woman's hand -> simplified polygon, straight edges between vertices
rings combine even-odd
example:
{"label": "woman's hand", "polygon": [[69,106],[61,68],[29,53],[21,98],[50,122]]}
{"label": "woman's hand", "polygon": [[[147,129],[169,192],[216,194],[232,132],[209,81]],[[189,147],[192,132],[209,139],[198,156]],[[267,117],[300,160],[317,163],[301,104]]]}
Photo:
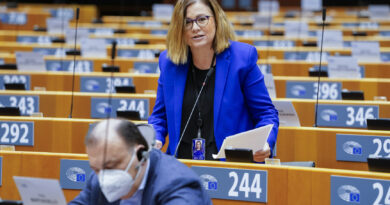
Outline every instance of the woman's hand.
{"label": "woman's hand", "polygon": [[266,143],[263,148],[263,149],[256,151],[253,156],[254,161],[259,162],[264,162],[266,157],[267,159],[270,155],[271,154],[269,145],[266,141]]}
{"label": "woman's hand", "polygon": [[161,150],[162,146],[162,142],[160,140],[156,140],[155,148]]}

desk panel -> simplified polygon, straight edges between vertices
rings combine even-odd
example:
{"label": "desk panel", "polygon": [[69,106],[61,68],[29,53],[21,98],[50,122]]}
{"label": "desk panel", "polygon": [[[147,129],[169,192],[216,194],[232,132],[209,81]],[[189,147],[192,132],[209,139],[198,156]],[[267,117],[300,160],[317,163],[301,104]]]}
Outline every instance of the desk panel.
{"label": "desk panel", "polygon": [[[354,170],[368,170],[367,163],[357,162],[345,162],[336,160],[336,134],[349,134],[362,135],[385,136],[390,136],[390,132],[386,131],[365,130],[355,129],[325,128],[301,127],[280,127],[279,130],[276,148],[276,158],[279,158],[282,162],[297,161],[314,161],[317,167]],[[34,147],[20,146],[15,147],[16,151],[58,152],[63,153],[85,153],[84,139],[88,131],[90,124],[99,121],[94,119],[80,119],[58,118],[52,118],[0,117],[0,121],[23,121],[34,122]],[[163,149],[164,152],[169,142],[167,137],[167,142]],[[136,123],[147,123],[143,121],[133,121]]]}
{"label": "desk panel", "polygon": [[[0,90],[0,96],[7,95],[19,96],[21,95],[25,96],[36,95],[40,97],[40,112],[42,112],[45,117],[68,117],[70,112],[70,107],[72,94],[71,92],[41,91],[8,91]],[[75,92],[74,95],[73,118],[91,118],[91,98],[94,97],[108,98],[109,95],[104,93],[85,93]],[[295,108],[300,119],[301,126],[313,126],[314,122],[315,100],[305,99],[287,99],[277,98],[273,100],[287,101],[291,101]],[[326,100],[320,100],[318,104],[345,105],[360,105],[379,106],[379,117],[384,118],[390,118],[390,102],[378,101],[348,101]],[[149,111],[151,115],[155,102],[156,95],[152,94],[113,94],[112,98],[120,98],[149,99]]]}
{"label": "desk panel", "polygon": [[[315,168],[305,168],[278,166],[273,166],[258,164],[235,163],[203,161],[180,160],[188,166],[195,166],[218,167],[242,169],[265,170],[268,172],[268,204],[287,204],[291,205],[298,204],[330,204],[330,176],[333,175],[379,179],[390,180],[390,174],[385,174],[356,171],[338,170]],[[13,152],[1,151],[0,154],[3,158],[4,169],[3,178],[3,185],[0,189],[1,196],[6,199],[20,199],[12,178],[12,176],[26,176],[52,178],[59,179],[60,159],[72,159],[87,160],[87,156],[83,155],[52,153]],[[230,200],[214,199],[213,204],[241,204],[244,202]],[[67,201],[73,199],[79,192],[78,190],[64,190]],[[254,203],[249,203],[245,202],[245,204],[256,204]]]}
{"label": "desk panel", "polygon": [[[45,87],[47,91],[71,91],[72,87],[71,83],[72,79],[72,74],[68,72],[47,72],[43,73],[31,72],[5,71],[0,71],[0,75],[29,75],[31,78],[31,90],[34,90],[34,87]],[[375,96],[385,96],[390,100],[390,93],[386,91],[390,84],[390,79],[373,78],[351,79],[338,79],[322,78],[322,82],[342,82],[342,89],[355,90],[359,90],[363,91],[366,100],[373,100]],[[136,88],[136,93],[143,93],[147,90],[157,91],[157,81],[159,77],[159,74],[145,74],[123,73],[115,73],[113,77],[129,77],[133,79],[133,82]],[[274,76],[277,98],[286,98],[286,82],[289,81],[312,82],[317,82],[317,78],[313,77],[294,77]],[[92,72],[94,73],[76,73],[75,78],[75,90],[80,92],[80,77],[110,77],[109,73]]]}

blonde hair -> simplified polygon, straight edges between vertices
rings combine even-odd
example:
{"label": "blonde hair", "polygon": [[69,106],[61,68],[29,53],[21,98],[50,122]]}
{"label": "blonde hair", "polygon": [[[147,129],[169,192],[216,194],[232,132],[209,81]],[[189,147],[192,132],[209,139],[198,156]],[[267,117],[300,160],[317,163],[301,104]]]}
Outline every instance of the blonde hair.
{"label": "blonde hair", "polygon": [[171,61],[176,64],[183,64],[187,63],[188,57],[188,52],[189,46],[186,44],[184,34],[185,36],[185,21],[186,9],[192,4],[197,2],[201,2],[208,6],[213,13],[215,21],[216,30],[215,35],[212,46],[215,52],[218,54],[224,51],[230,45],[229,40],[235,40],[235,34],[232,26],[228,20],[224,12],[217,2],[216,0],[178,0],[175,6],[168,31],[167,38],[167,44],[168,56]]}

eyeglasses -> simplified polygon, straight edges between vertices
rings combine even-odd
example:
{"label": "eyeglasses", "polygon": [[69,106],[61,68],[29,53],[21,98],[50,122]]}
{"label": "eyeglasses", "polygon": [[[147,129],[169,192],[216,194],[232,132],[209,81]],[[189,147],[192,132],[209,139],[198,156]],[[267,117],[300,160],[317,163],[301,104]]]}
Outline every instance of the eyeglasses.
{"label": "eyeglasses", "polygon": [[211,16],[199,16],[198,17],[194,19],[188,18],[186,18],[185,23],[185,29],[188,30],[192,29],[194,21],[195,23],[196,21],[196,24],[200,27],[204,27],[208,24],[209,20],[210,17],[213,17]]}

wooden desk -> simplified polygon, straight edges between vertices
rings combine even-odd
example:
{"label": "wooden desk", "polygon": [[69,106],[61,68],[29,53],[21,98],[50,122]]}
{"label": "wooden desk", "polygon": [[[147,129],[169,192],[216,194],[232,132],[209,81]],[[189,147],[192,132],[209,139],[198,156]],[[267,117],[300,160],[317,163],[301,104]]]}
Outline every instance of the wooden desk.
{"label": "wooden desk", "polygon": [[[256,63],[261,64],[270,64],[272,68],[272,72],[274,76],[308,76],[309,70],[312,67],[319,64],[319,62],[297,61],[288,61],[280,59],[264,59],[262,58]],[[362,63],[358,64],[365,67],[365,78],[390,78],[390,62],[374,63]],[[150,59],[126,58],[117,58],[114,64],[120,66],[120,72],[127,72],[132,71],[132,68],[134,68],[134,62],[158,62],[158,58]],[[108,57],[104,58],[90,58],[76,57],[76,61],[81,60],[90,60],[94,62],[93,67],[94,71],[101,72],[103,64],[110,65],[112,60]],[[16,61],[14,54],[4,53],[0,55],[0,59],[4,59],[4,63],[15,63]],[[47,56],[44,60],[50,60],[61,61],[61,57]],[[73,61],[73,57],[69,56],[62,58],[65,61]],[[283,58],[279,55],[283,55],[283,51],[280,52],[278,51],[275,58],[278,57]],[[260,52],[266,52],[266,51],[259,48]],[[323,62],[323,66],[328,64]],[[268,55],[272,57],[271,54]]]}
{"label": "wooden desk", "polygon": [[[31,79],[31,90],[34,90],[35,87],[44,87],[48,91],[72,91],[72,73],[68,72],[42,72],[44,73],[36,72],[28,72],[8,71],[0,70],[0,75],[29,75]],[[157,91],[157,82],[159,75],[157,74],[146,74],[124,73],[114,73],[114,77],[124,77],[133,79],[133,84],[135,85],[137,93],[143,93],[148,90]],[[110,78],[110,73],[96,72],[91,73],[75,73],[75,90],[80,92],[80,85],[82,77],[106,77]]]}
{"label": "wooden desk", "polygon": [[[34,87],[45,87],[47,91],[71,91],[72,87],[71,82],[72,78],[72,74],[68,72],[44,72],[46,73],[32,72],[4,71],[0,71],[0,75],[29,75],[31,79],[31,90],[34,90]],[[322,82],[342,82],[342,89],[355,90],[360,90],[364,92],[365,98],[367,100],[373,100],[375,96],[385,96],[390,100],[390,93],[386,91],[390,84],[390,79],[371,78],[355,79],[339,79],[321,78]],[[123,73],[115,73],[113,77],[132,77],[137,93],[143,93],[147,90],[157,91],[157,83],[159,76],[158,74],[145,74]],[[286,98],[286,82],[291,81],[313,82],[317,82],[317,79],[312,77],[308,77],[274,76],[277,98]],[[94,72],[92,73],[76,73],[75,78],[75,90],[80,92],[80,81],[81,77],[110,77],[109,73]]]}
{"label": "wooden desk", "polygon": [[[96,5],[87,5],[65,4],[36,4],[18,3],[18,7],[15,9],[7,9],[7,11],[14,12],[25,12],[27,15],[27,24],[20,26],[17,28],[11,25],[2,25],[4,29],[27,30],[32,30],[35,24],[41,27],[46,27],[46,19],[52,16],[51,15],[48,9],[60,9],[58,8],[73,9],[74,13],[73,21],[75,18],[76,12],[76,8],[80,8],[79,18],[79,22],[90,22],[97,17],[97,9]],[[2,2],[0,5],[5,6]]]}
{"label": "wooden desk", "polygon": [[[350,79],[341,79],[321,78],[321,82],[342,82],[342,89],[347,89],[351,91],[355,91],[360,90],[364,92],[365,100],[374,100],[374,96],[386,96],[390,100],[390,94],[387,90],[390,85],[390,79],[374,78]],[[317,78],[313,77],[279,76],[274,76],[275,86],[276,90],[276,94],[278,98],[286,98],[286,83],[289,81],[315,82],[317,82]]]}
{"label": "wooden desk", "polygon": [[[390,180],[390,174],[358,171],[337,170],[316,168],[305,168],[278,166],[272,166],[268,165],[204,161],[180,160],[188,166],[197,166],[216,167],[257,170],[266,170],[268,173],[268,204],[287,204],[291,205],[300,204],[316,204],[320,205],[325,204],[330,204],[330,176],[334,175],[343,176],[368,178]],[[18,192],[11,176],[23,176],[52,178],[59,179],[60,173],[60,159],[72,159],[87,160],[87,156],[83,155],[52,153],[26,152],[14,152],[0,151],[0,154],[3,158],[3,184],[0,188],[0,193],[3,199],[12,199],[16,200],[20,199]],[[217,199],[213,199],[213,204],[222,204],[227,205],[242,204],[242,201],[238,201]],[[64,190],[67,201],[71,200],[78,195],[79,190]],[[244,202],[247,204],[258,204],[256,203]]]}
{"label": "wooden desk", "polygon": [[[289,61],[278,59],[264,59],[257,62],[259,64],[270,64],[272,68],[272,72],[274,76],[309,76],[309,69],[314,66],[319,64],[319,62],[297,61]],[[365,78],[390,78],[390,62],[384,62],[382,63],[360,63],[360,65],[365,67]],[[327,65],[327,63],[323,63],[322,65]]]}
{"label": "wooden desk", "polygon": [[[282,162],[297,161],[315,161],[316,167],[368,171],[367,163],[355,162],[345,162],[336,160],[336,134],[350,134],[363,135],[386,136],[390,136],[390,132],[386,131],[382,131],[355,129],[325,128],[303,127],[279,127],[276,149],[276,158],[279,158]],[[16,151],[54,152],[65,153],[85,153],[84,139],[88,131],[90,124],[100,120],[94,119],[80,119],[58,118],[12,117],[0,117],[0,121],[15,121],[34,122],[34,147],[22,146],[15,146]],[[165,153],[166,147],[169,143],[167,138],[167,142],[163,149]],[[148,123],[143,121],[133,121],[136,123]]]}
{"label": "wooden desk", "polygon": [[[70,112],[70,108],[72,93],[70,92],[46,91],[0,91],[0,95],[11,95],[16,96],[20,95],[27,96],[39,96],[39,104],[40,112],[42,112],[45,117],[68,117]],[[74,95],[73,118],[91,118],[91,98],[94,97],[108,98],[109,95],[104,93],[85,93],[75,92]],[[151,94],[113,94],[112,97],[113,99],[118,98],[123,98],[130,99],[128,98],[139,99],[149,99],[149,111],[152,112],[155,102],[155,95]]]}
{"label": "wooden desk", "polygon": [[[0,91],[0,95],[10,95],[14,96],[21,95],[25,96],[38,95],[40,96],[40,112],[42,112],[45,117],[68,117],[70,110],[71,92],[41,91]],[[74,92],[74,101],[73,118],[91,118],[91,97],[97,97],[108,98],[108,94],[102,93],[84,93]],[[295,108],[300,119],[301,126],[312,126],[314,123],[315,100],[299,99],[287,99],[277,98],[273,100],[291,101]],[[376,101],[348,101],[326,100],[320,100],[318,104],[351,105],[370,105],[372,106],[379,105],[379,117],[384,118],[390,118],[390,102]],[[112,98],[138,98],[149,99],[149,111],[152,112],[155,102],[156,95],[150,94],[113,94]]]}

